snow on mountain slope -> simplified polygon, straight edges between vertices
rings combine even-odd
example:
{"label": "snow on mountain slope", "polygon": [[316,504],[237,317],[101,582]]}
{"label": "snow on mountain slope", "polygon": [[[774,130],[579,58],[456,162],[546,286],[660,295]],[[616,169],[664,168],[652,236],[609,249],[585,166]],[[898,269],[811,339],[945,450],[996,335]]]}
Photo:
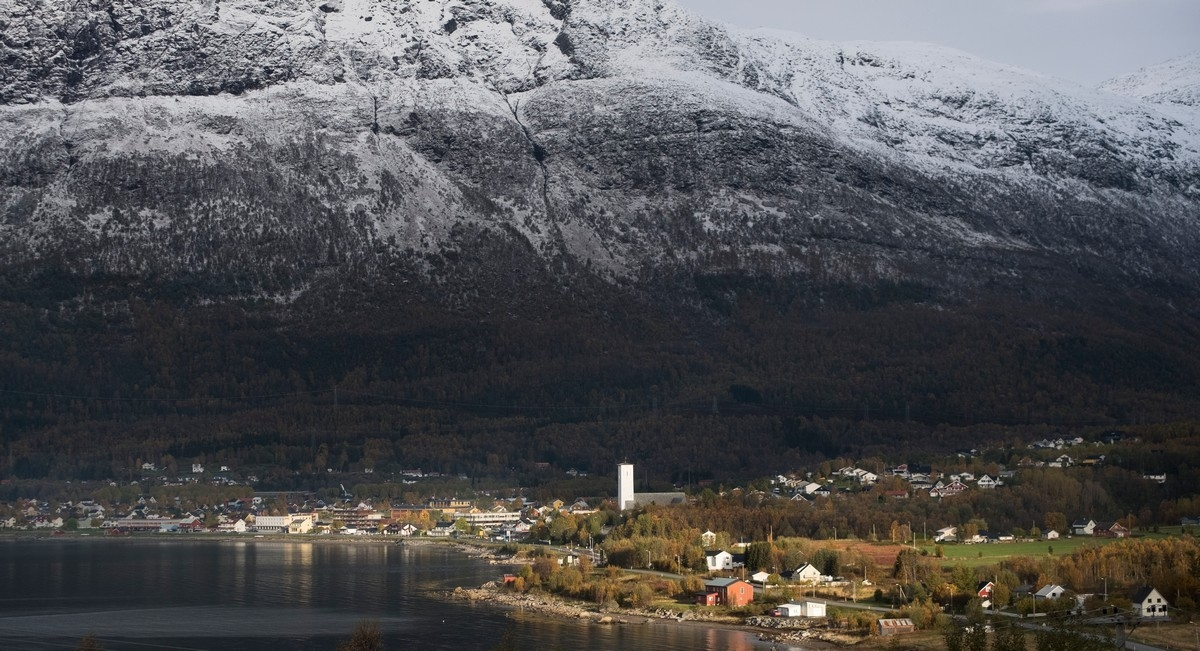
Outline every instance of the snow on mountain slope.
{"label": "snow on mountain slope", "polygon": [[[920,43],[825,43],[784,33],[754,32],[743,35],[743,49],[754,54],[748,73],[760,87],[784,97],[809,114],[824,116],[836,130],[861,145],[908,155],[914,165],[960,163],[977,170],[1025,169],[1039,174],[1060,170],[1093,183],[1126,188],[1142,175],[1174,174],[1174,165],[1181,157],[1193,171],[1200,158],[1200,125],[1194,120],[1186,124],[1141,103],[1127,101],[1025,70],[984,61],[959,51]],[[1088,164],[1108,158],[1111,151],[1139,158],[1136,166],[1123,168],[1121,163],[1096,167]]]}
{"label": "snow on mountain slope", "polygon": [[1099,86],[1102,90],[1116,94],[1161,104],[1174,103],[1194,107],[1200,106],[1200,52],[1197,52],[1106,81]]}
{"label": "snow on mountain slope", "polygon": [[74,272],[209,277],[225,291],[290,291],[326,274],[414,273],[450,280],[446,257],[458,261],[496,256],[496,241],[552,270],[579,263],[605,277],[635,279],[670,269],[732,270],[836,279],[969,278],[982,267],[1001,278],[1087,264],[1112,274],[1193,283],[1200,274],[1200,121],[1192,111],[1083,88],[939,47],[907,43],[827,43],[775,31],[742,31],[706,21],[660,0],[201,0],[97,0],[81,10],[42,0],[0,3],[0,236],[0,259],[28,266],[54,257]]}

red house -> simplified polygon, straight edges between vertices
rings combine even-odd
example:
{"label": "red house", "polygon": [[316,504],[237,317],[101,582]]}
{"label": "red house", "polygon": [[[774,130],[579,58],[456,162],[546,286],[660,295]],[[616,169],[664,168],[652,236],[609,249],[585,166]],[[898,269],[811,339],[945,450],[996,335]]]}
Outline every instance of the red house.
{"label": "red house", "polygon": [[1103,522],[1097,524],[1093,532],[1093,536],[1097,537],[1118,538],[1127,538],[1130,534],[1130,530],[1118,522]]}
{"label": "red house", "polygon": [[978,582],[977,589],[977,597],[981,600],[982,608],[992,608],[992,600],[995,586],[993,582],[989,581]]}
{"label": "red house", "polygon": [[753,586],[747,582],[736,578],[711,579],[705,583],[706,592],[697,596],[697,605],[724,605],[734,607],[741,607],[753,601],[754,595]]}

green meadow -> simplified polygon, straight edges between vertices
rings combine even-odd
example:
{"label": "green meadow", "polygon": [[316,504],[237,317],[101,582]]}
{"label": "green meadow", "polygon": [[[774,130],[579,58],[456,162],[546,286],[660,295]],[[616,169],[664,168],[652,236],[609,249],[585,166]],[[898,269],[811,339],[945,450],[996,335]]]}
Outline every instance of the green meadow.
{"label": "green meadow", "polygon": [[[1028,541],[1008,543],[968,544],[945,544],[941,546],[943,563],[948,566],[961,564],[970,567],[995,564],[1008,559],[1018,557],[1052,556],[1068,555],[1085,546],[1102,546],[1116,542],[1119,539],[1079,536],[1071,538],[1062,538],[1050,541]],[[930,545],[922,548],[932,556],[936,554],[936,546]]]}

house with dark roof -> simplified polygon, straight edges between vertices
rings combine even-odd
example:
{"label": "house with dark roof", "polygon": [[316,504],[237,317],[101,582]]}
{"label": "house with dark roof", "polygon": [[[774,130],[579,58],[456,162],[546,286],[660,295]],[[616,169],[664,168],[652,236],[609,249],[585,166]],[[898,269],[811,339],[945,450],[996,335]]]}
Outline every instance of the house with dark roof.
{"label": "house with dark roof", "polygon": [[1092,535],[1096,537],[1115,538],[1127,538],[1130,534],[1130,530],[1118,522],[1104,522],[1096,524]]}
{"label": "house with dark roof", "polygon": [[733,607],[740,607],[752,602],[754,598],[754,590],[751,584],[743,580],[735,578],[721,578],[705,582],[705,592],[697,596],[696,602],[700,605],[723,605]]}
{"label": "house with dark roof", "polygon": [[1093,535],[1094,530],[1096,526],[1096,521],[1087,518],[1074,521],[1071,526],[1071,533],[1074,535],[1084,535],[1089,536]]}
{"label": "house with dark roof", "polygon": [[1146,586],[1137,590],[1131,600],[1134,611],[1137,616],[1143,618],[1164,618],[1168,616],[1169,604],[1155,588]]}

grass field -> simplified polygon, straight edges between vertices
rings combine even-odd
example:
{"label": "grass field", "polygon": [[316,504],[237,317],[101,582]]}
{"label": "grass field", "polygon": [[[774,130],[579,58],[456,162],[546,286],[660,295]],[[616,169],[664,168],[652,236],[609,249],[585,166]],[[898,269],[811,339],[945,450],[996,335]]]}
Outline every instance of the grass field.
{"label": "grass field", "polygon": [[[1056,556],[1069,554],[1084,546],[1100,546],[1116,542],[1118,539],[1084,537],[1074,537],[1048,541],[976,544],[972,545],[962,544],[946,544],[941,546],[944,554],[943,563],[948,566],[961,564],[970,567],[995,564],[1010,558],[1044,556],[1051,554]],[[923,547],[932,557],[935,553],[935,546]]]}

